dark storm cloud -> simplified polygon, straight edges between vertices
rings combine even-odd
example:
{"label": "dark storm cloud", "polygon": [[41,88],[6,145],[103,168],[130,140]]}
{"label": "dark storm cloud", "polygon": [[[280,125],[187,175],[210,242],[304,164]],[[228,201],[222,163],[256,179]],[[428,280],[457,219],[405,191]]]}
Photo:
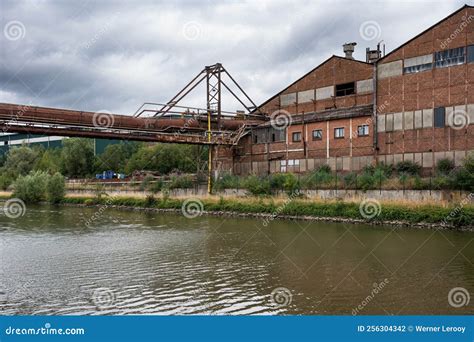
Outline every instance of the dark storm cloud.
{"label": "dark storm cloud", "polygon": [[[332,55],[342,55],[342,43],[357,40],[356,57],[363,60],[366,46],[374,47],[378,40],[385,40],[388,52],[461,6],[463,1],[443,2],[423,2],[285,1],[205,1],[148,1],[136,2],[114,1],[12,1],[0,0],[1,23],[0,48],[0,101],[72,108],[86,110],[107,110],[131,114],[144,101],[166,102],[205,65],[222,62],[258,104]],[[373,40],[364,40],[359,31],[361,23],[374,20],[381,29]],[[193,94],[188,104],[204,106],[202,90]],[[20,36],[6,29],[13,22],[18,24]],[[235,103],[231,103],[229,109],[234,109]]]}

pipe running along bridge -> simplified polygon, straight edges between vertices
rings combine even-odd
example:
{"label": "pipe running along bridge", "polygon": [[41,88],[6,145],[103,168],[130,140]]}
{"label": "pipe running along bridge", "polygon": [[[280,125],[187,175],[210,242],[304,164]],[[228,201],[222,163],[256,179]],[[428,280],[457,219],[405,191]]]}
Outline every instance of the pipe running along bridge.
{"label": "pipe running along bridge", "polygon": [[[259,112],[255,104],[235,80],[220,63],[205,67],[180,91],[169,101],[165,104],[153,103],[145,103],[132,115],[120,115],[105,111],[91,112],[25,105],[0,103],[0,128],[3,132],[39,134],[43,135],[92,138],[102,138],[152,142],[209,145],[208,176],[208,191],[211,192],[212,156],[212,145],[236,145],[240,138],[249,132],[250,128],[261,124],[268,120],[267,116]],[[205,82],[206,89],[206,108],[191,107],[180,105],[183,99],[199,85]],[[227,92],[241,104],[245,110],[237,112],[223,111],[222,106],[222,91]]]}
{"label": "pipe running along bridge", "polygon": [[[246,134],[251,127],[261,124],[268,119],[263,115],[255,111],[256,105],[220,63],[206,67],[190,82],[166,104],[152,103],[145,103],[132,115],[120,115],[105,111],[91,112],[13,104],[0,103],[0,129],[4,132],[25,133],[60,136],[94,138],[106,138],[123,140],[210,145],[236,145],[241,137]],[[202,82],[206,82],[206,108],[199,108],[180,105],[181,101]],[[222,90],[227,90],[247,111],[231,112],[222,110]],[[240,93],[241,97],[224,80],[225,75]]]}

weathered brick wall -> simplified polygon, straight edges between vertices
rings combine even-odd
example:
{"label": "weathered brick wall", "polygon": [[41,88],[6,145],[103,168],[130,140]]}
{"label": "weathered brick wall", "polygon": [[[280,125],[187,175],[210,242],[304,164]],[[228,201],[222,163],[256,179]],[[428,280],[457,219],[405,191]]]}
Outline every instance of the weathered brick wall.
{"label": "weathered brick wall", "polygon": [[[275,111],[279,109],[285,110],[292,114],[296,113],[320,111],[330,108],[340,108],[351,107],[359,105],[366,105],[372,103],[372,91],[365,91],[358,94],[340,97],[323,99],[319,99],[314,94],[315,101],[301,102],[301,92],[318,89],[345,83],[373,79],[373,66],[366,63],[335,56],[333,56],[311,72],[295,83],[290,86],[261,107],[262,111],[270,115]],[[293,102],[289,105],[281,104],[279,95],[295,94],[300,94],[300,98],[296,95],[295,104]]]}
{"label": "weathered brick wall", "polygon": [[[465,155],[466,151],[474,150],[474,95],[474,63],[466,63],[445,67],[435,67],[434,53],[464,46],[467,54],[467,46],[474,44],[474,8],[466,7],[396,50],[378,62],[377,101],[377,119],[379,128],[378,141],[378,154],[383,156],[379,159],[388,159],[383,155],[396,155],[395,159],[410,159],[413,153],[425,156],[421,162],[424,167],[433,167],[441,151],[447,157],[459,160],[455,155]],[[457,129],[451,128],[446,121],[446,127],[434,128],[433,110],[438,107],[445,107],[447,117],[454,111],[470,119],[471,124]],[[433,59],[431,68],[414,73],[405,73],[402,68],[408,65],[415,58]]]}
{"label": "weathered brick wall", "polygon": [[[412,40],[383,59],[383,62],[391,62],[401,59],[414,57],[432,53],[437,51],[474,44],[474,30],[472,21],[468,24],[470,16],[474,15],[474,8],[470,7],[466,7],[459,12],[444,20],[425,32],[415,39]],[[464,21],[467,25],[464,25],[460,33],[456,33],[460,28]]]}
{"label": "weathered brick wall", "polygon": [[[427,168],[432,168],[440,158],[452,158],[458,166],[467,154],[474,149],[474,62],[446,67],[434,67],[434,53],[448,49],[468,46],[474,44],[474,10],[471,6],[464,8],[394,51],[377,63],[377,122],[370,116],[315,122],[290,126],[286,133],[286,142],[254,143],[251,137],[245,137],[233,153],[234,169],[236,173],[261,173],[286,171],[299,172],[307,171],[326,163],[337,170],[357,170],[377,160],[387,163],[395,163],[402,160],[412,160]],[[349,108],[373,103],[372,82],[374,67],[369,64],[334,56],[262,105],[261,110],[269,115],[279,109],[286,110],[289,114],[319,112],[332,108]],[[464,112],[471,124],[461,128],[454,129],[447,124],[443,127],[434,127],[434,110],[438,107],[445,107],[447,117],[453,113]],[[356,94],[334,98],[334,85],[356,81]],[[404,72],[403,68],[426,62],[432,59],[433,68],[413,73]],[[369,124],[369,136],[357,136],[357,126]],[[343,139],[334,138],[335,127],[344,127],[345,135]],[[292,132],[301,132],[305,142],[292,142]],[[322,140],[312,140],[312,130],[321,129],[323,133]],[[374,144],[374,132],[378,129],[376,150]],[[227,164],[231,158],[227,153],[223,158]]]}

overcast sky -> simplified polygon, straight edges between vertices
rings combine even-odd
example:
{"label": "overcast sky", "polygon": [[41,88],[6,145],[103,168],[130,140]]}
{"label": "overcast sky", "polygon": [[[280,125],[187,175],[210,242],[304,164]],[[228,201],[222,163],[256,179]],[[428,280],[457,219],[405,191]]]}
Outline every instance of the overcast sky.
{"label": "overcast sky", "polygon": [[[40,105],[93,111],[106,110],[130,115],[144,102],[166,102],[206,65],[221,62],[258,105],[332,55],[343,55],[341,44],[353,41],[357,42],[355,58],[365,60],[365,47],[374,48],[378,41],[385,40],[387,53],[465,4],[463,1],[263,1],[92,1],[0,0],[1,29],[0,38],[0,102]],[[205,89],[197,89],[184,104],[205,107]],[[235,110],[237,106],[234,102],[225,102],[224,109]]]}

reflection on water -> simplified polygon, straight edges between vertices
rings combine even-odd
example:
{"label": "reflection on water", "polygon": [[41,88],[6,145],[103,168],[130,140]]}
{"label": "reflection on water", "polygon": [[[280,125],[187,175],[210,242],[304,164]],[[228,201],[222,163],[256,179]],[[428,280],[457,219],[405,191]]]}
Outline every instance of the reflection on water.
{"label": "reflection on water", "polygon": [[407,229],[315,222],[273,221],[265,228],[259,219],[239,219],[202,217],[187,219],[177,215],[106,210],[91,227],[82,224],[98,210],[90,208],[29,207],[24,217],[13,219],[0,215],[0,314],[288,314],[454,314],[474,313],[474,297],[466,307],[454,308],[448,304],[448,291],[455,287],[464,287],[474,296],[474,233]]}

